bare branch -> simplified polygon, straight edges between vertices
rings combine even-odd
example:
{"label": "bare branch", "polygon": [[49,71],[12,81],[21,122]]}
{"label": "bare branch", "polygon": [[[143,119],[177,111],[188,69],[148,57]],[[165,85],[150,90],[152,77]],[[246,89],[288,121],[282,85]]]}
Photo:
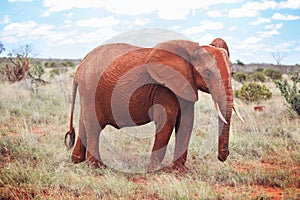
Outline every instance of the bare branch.
{"label": "bare branch", "polygon": [[274,60],[275,60],[277,65],[280,65],[282,60],[287,56],[287,53],[278,51],[276,51],[272,53],[272,56]]}

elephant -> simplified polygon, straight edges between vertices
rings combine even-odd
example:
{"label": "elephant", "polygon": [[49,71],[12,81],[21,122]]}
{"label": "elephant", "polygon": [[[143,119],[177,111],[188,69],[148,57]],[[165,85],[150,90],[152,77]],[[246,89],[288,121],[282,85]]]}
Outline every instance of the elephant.
{"label": "elephant", "polygon": [[[167,145],[173,130],[175,127],[175,142],[174,159],[169,169],[186,170],[185,164],[187,159],[188,147],[193,127],[194,111],[194,105],[198,98],[198,90],[211,94],[219,117],[218,159],[222,162],[226,160],[229,154],[229,134],[231,118],[233,108],[233,94],[231,82],[232,65],[229,59],[229,52],[225,40],[226,50],[223,45],[219,48],[218,43],[210,46],[201,46],[197,43],[186,40],[173,40],[160,43],[152,48],[144,48],[121,43],[102,45],[89,52],[80,64],[73,80],[72,101],[70,119],[70,129],[65,136],[65,145],[69,148],[73,148],[75,141],[75,131],[73,125],[73,115],[77,88],[79,90],[81,107],[79,123],[79,134],[72,155],[72,163],[79,163],[86,160],[88,165],[95,167],[106,167],[102,161],[99,149],[99,140],[101,131],[109,124],[117,129],[129,126],[137,126],[154,121],[156,134],[147,171],[153,172],[159,168],[166,152]],[[70,141],[66,142],[69,135]]]}

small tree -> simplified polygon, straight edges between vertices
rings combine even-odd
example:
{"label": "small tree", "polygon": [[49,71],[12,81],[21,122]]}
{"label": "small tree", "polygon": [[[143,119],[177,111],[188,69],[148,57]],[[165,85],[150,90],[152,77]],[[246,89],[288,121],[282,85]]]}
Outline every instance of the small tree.
{"label": "small tree", "polygon": [[275,60],[277,65],[280,65],[282,60],[286,57],[287,54],[283,52],[277,51],[276,51],[272,53],[272,56],[274,60]]}
{"label": "small tree", "polygon": [[29,69],[28,58],[31,53],[32,55],[33,49],[30,45],[26,45],[22,46],[18,47],[20,48],[14,49],[9,53],[8,54],[8,58],[10,62],[10,64],[6,64],[6,74],[9,81],[13,83],[21,80],[24,78],[25,78],[25,73],[30,70]]}
{"label": "small tree", "polygon": [[244,63],[238,59],[237,61],[236,59],[237,65],[244,66]]}

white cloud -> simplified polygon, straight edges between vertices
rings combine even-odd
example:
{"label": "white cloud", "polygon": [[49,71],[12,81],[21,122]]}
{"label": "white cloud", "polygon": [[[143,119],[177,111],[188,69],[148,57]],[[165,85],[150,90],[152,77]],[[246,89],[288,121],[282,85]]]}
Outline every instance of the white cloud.
{"label": "white cloud", "polygon": [[266,38],[266,37],[270,37],[274,35],[279,35],[280,34],[278,30],[276,29],[271,29],[273,30],[263,32],[259,32],[260,36]]}
{"label": "white cloud", "polygon": [[246,38],[244,41],[245,44],[253,44],[257,43],[263,39],[256,37],[248,37],[250,38]]}
{"label": "white cloud", "polygon": [[279,2],[278,8],[287,9],[299,9],[300,7],[300,0],[286,0],[288,1],[283,1]]}
{"label": "white cloud", "polygon": [[207,14],[208,16],[213,18],[216,17],[220,17],[221,16],[221,12],[218,10],[210,10],[212,11],[208,11]]}
{"label": "white cloud", "polygon": [[289,15],[285,15],[277,12],[276,14],[275,12],[271,18],[274,20],[296,20],[300,19],[300,18],[299,16]]}
{"label": "white cloud", "polygon": [[261,2],[248,2],[243,5],[239,8],[229,10],[228,16],[232,18],[243,17],[254,17],[259,15],[259,11],[265,10],[272,9],[276,8],[277,4],[275,1],[265,1]]}
{"label": "white cloud", "polygon": [[265,26],[265,29],[277,29],[277,30],[281,28],[282,28],[283,24],[284,23],[280,23],[276,24],[270,24]]}
{"label": "white cloud", "polygon": [[75,14],[72,12],[68,12],[70,13],[66,13],[65,16],[70,18],[71,17]]}
{"label": "white cloud", "polygon": [[7,0],[12,3],[17,2],[31,2],[33,0]]}
{"label": "white cloud", "polygon": [[43,6],[47,8],[47,10],[43,16],[47,16],[54,12],[58,12],[75,8],[103,8],[111,12],[120,14],[133,15],[139,15],[143,14],[156,13],[159,18],[171,20],[174,19],[185,19],[189,14],[194,12],[197,9],[205,9],[212,5],[221,4],[228,4],[237,2],[240,0],[212,0],[214,1],[200,0],[199,1],[191,0],[179,1],[175,2],[172,0],[166,0],[162,2],[161,0],[143,1],[137,0],[133,0],[128,3],[128,1],[112,0],[109,1],[91,0],[44,0]]}
{"label": "white cloud", "polygon": [[96,18],[94,17],[87,20],[80,20],[76,22],[76,25],[82,27],[105,27],[114,26],[118,24],[119,22],[120,21],[111,16],[103,18]]}
{"label": "white cloud", "polygon": [[148,18],[142,18],[144,19],[140,18],[137,18],[133,23],[134,25],[141,26],[148,24],[151,20]]}
{"label": "white cloud", "polygon": [[206,30],[218,30],[223,28],[223,24],[219,22],[211,21],[207,20],[203,20],[205,21],[202,21],[200,26],[196,26],[188,28],[183,31],[183,34],[190,35],[192,35],[200,33],[205,31]]}
{"label": "white cloud", "polygon": [[255,25],[259,25],[264,23],[268,23],[272,20],[268,18],[263,18],[259,17],[256,21],[251,22],[251,24],[257,26]]}
{"label": "white cloud", "polygon": [[73,22],[70,20],[66,20],[68,19],[64,20],[64,24],[61,26],[59,27],[64,28],[70,28],[71,27]]}
{"label": "white cloud", "polygon": [[237,27],[235,26],[231,26],[233,27],[229,27],[228,30],[231,31],[237,30]]}
{"label": "white cloud", "polygon": [[161,8],[163,9],[158,9],[157,14],[159,18],[168,20],[181,19],[185,19],[188,15],[190,12],[190,10],[189,9],[181,8]]}
{"label": "white cloud", "polygon": [[294,49],[294,51],[300,51],[300,46],[296,46]]}
{"label": "white cloud", "polygon": [[198,41],[200,45],[207,45],[211,43],[215,37],[210,34],[206,34],[202,35],[202,33],[199,37],[199,38],[196,39],[197,43]]}
{"label": "white cloud", "polygon": [[268,31],[261,31],[259,32],[260,36],[260,37],[267,38],[265,37],[270,37],[274,35],[278,35],[280,34],[279,32],[279,28],[280,30],[283,26],[283,23],[280,23],[276,24],[272,24],[266,25],[264,28]]}
{"label": "white cloud", "polygon": [[74,41],[75,39],[76,43],[95,43],[100,44],[106,40],[112,37],[118,33],[110,27],[105,27],[92,32],[80,34],[76,36],[75,37]]}
{"label": "white cloud", "polygon": [[178,31],[178,30],[182,29],[182,27],[177,25],[174,25],[169,28],[174,31]]}
{"label": "white cloud", "polygon": [[22,36],[26,34],[32,30],[37,27],[37,23],[33,21],[26,21],[28,22],[15,23],[11,23],[4,27],[4,34],[7,35],[13,35]]}
{"label": "white cloud", "polygon": [[47,24],[38,24],[37,22],[33,21],[25,21],[27,22],[16,23],[18,22],[8,24],[8,25],[4,27],[4,31],[3,38],[7,38],[5,40],[9,41],[10,42],[17,42],[30,39],[35,39],[44,38],[42,39],[48,42],[46,43],[53,44],[53,43],[57,44],[57,42],[61,41],[67,38],[71,35],[75,34],[75,32],[74,31],[64,32],[58,32],[53,30],[55,30],[55,26]]}

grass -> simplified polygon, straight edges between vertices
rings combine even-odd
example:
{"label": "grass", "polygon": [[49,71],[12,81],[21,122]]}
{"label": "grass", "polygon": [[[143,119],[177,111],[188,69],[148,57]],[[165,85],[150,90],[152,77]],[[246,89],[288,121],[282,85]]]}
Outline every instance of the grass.
{"label": "grass", "polygon": [[[24,82],[14,84],[0,83],[0,199],[133,199],[277,199],[296,199],[300,197],[300,123],[299,119],[292,118],[279,92],[272,83],[267,83],[273,93],[273,99],[260,103],[266,107],[263,112],[255,112],[252,104],[246,105],[239,101],[235,102],[247,123],[241,123],[233,113],[230,141],[230,155],[227,161],[221,164],[216,158],[216,116],[209,95],[201,94],[200,99],[196,106],[196,122],[189,150],[188,160],[186,164],[189,169],[187,174],[159,172],[151,173],[143,173],[148,162],[153,141],[154,124],[140,127],[134,132],[130,129],[118,131],[110,127],[106,129],[102,137],[101,151],[106,161],[117,169],[91,169],[84,163],[73,165],[70,160],[71,152],[66,150],[63,143],[64,135],[68,128],[70,104],[68,95],[70,91],[72,81],[70,77],[71,71],[67,74],[56,76],[50,84],[40,87],[37,94],[32,93],[26,86]],[[168,164],[172,158],[174,142],[173,136],[164,164]],[[76,103],[75,124],[78,124],[79,104]],[[144,137],[134,137],[136,133],[142,133]]]}

